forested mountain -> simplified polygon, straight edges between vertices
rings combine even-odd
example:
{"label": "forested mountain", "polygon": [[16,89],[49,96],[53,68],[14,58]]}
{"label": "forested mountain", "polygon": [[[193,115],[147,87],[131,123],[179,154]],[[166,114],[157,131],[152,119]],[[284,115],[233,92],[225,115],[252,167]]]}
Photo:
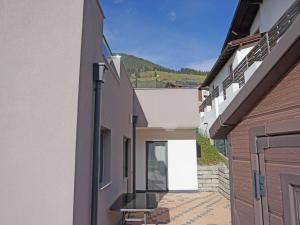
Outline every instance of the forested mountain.
{"label": "forested mountain", "polygon": [[203,71],[199,71],[189,68],[182,68],[179,70],[175,70],[164,67],[154,63],[148,60],[131,55],[130,55],[123,53],[119,53],[117,54],[121,55],[127,71],[129,75],[135,74],[134,75],[140,76],[141,73],[149,71],[159,71],[171,73],[182,74],[203,75],[207,75],[207,72]]}

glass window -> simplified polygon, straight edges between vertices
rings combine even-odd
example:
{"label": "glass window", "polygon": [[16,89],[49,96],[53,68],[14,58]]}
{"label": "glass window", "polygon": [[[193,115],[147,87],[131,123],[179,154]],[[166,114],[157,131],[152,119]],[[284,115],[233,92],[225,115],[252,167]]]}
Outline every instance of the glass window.
{"label": "glass window", "polygon": [[101,132],[100,154],[100,164],[99,179],[100,187],[105,185],[109,183],[111,180],[111,155],[111,134],[110,130],[106,129],[102,129]]}
{"label": "glass window", "polygon": [[129,160],[129,139],[125,138],[124,137],[123,144],[123,176],[124,178],[128,178],[128,172],[129,166],[128,168]]}

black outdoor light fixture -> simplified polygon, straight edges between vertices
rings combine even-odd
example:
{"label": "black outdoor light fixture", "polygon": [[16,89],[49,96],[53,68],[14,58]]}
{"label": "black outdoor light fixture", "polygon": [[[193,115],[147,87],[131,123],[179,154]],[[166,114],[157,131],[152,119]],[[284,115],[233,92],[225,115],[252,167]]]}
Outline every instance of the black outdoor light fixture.
{"label": "black outdoor light fixture", "polygon": [[100,175],[99,172],[100,164],[99,166],[100,161],[100,157],[101,135],[101,88],[104,81],[105,69],[106,71],[107,67],[105,63],[93,63],[93,77],[95,94],[94,111],[94,126],[93,149],[93,154],[92,177],[92,194],[91,221],[91,225],[97,225],[98,198],[99,184],[99,179]]}

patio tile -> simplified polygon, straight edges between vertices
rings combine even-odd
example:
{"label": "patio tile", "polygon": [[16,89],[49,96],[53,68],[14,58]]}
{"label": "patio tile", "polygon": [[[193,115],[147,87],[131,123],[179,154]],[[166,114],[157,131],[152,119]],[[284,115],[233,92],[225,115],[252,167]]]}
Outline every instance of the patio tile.
{"label": "patio tile", "polygon": [[[230,216],[230,204],[229,200],[228,200],[218,193],[206,192],[200,192],[198,193],[174,193],[160,194],[160,200],[158,209],[155,210],[148,219],[148,225],[161,225],[165,224],[172,225],[231,225]],[[141,225],[144,223],[130,223],[130,225]],[[136,214],[131,216],[139,217],[143,215]]]}

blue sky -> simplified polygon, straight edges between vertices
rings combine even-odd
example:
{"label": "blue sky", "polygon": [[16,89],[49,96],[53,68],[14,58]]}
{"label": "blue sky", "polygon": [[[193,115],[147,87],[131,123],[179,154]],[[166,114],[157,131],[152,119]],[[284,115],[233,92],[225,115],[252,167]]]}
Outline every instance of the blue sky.
{"label": "blue sky", "polygon": [[152,61],[163,66],[175,69],[179,69],[182,67],[188,67],[201,70],[209,70],[215,61],[219,54],[225,38],[235,10],[238,0],[100,0],[106,18],[104,24],[104,32],[111,48],[113,52],[122,52],[135,55]]}

